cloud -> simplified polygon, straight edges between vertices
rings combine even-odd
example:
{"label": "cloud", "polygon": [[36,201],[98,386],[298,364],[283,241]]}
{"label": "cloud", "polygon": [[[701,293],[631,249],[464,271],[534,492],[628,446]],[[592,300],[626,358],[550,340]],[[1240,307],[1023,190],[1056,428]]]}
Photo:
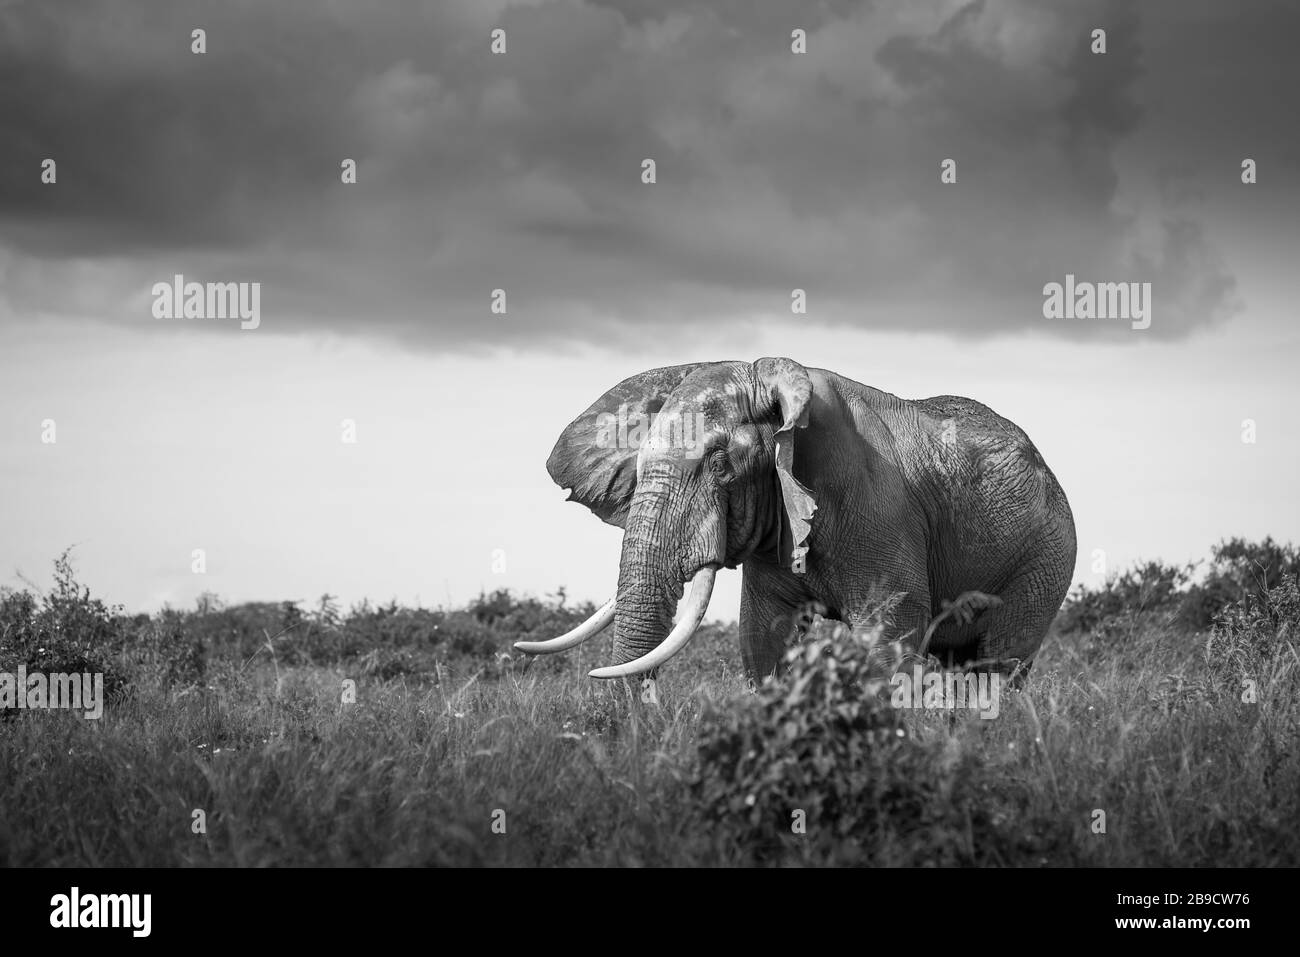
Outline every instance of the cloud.
{"label": "cloud", "polygon": [[[45,0],[0,5],[0,266],[0,316],[79,315],[150,326],[147,288],[179,271],[189,278],[263,282],[263,331],[394,335],[423,348],[460,349],[672,334],[695,322],[738,323],[788,315],[791,288],[808,290],[811,322],[985,336],[1028,329],[1057,335],[1109,335],[1104,327],[1054,326],[1041,319],[1042,286],[1071,272],[1096,281],[1152,281],[1157,295],[1152,336],[1180,336],[1232,314],[1235,284],[1207,226],[1186,209],[1126,203],[1124,180],[1168,165],[1167,157],[1123,152],[1148,122],[1142,94],[1160,4],[1102,0],[1052,8],[1025,0],[904,4],[824,3],[799,10],[784,2],[396,2],[372,9],[310,1],[91,5]],[[1089,52],[1090,29],[1107,26],[1108,54]],[[39,184],[42,158],[58,160],[58,184]],[[507,290],[508,317],[489,313],[489,293]],[[509,52],[491,56],[488,32],[505,28]],[[807,30],[809,53],[790,53],[790,30]],[[957,160],[957,185],[940,184],[940,161]],[[357,185],[339,182],[344,157],[358,161]],[[206,29],[208,53],[190,53],[190,30]],[[640,183],[641,161],[656,159],[658,183]],[[1226,31],[1224,58],[1248,60]]]}

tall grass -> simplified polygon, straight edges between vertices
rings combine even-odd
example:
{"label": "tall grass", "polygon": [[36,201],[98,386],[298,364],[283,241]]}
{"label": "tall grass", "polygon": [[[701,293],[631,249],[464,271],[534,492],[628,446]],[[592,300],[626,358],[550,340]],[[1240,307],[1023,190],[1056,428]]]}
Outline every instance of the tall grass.
{"label": "tall grass", "polygon": [[651,703],[629,682],[593,682],[585,674],[607,651],[605,639],[530,665],[510,655],[510,641],[563,630],[589,609],[496,594],[460,611],[358,608],[345,615],[327,601],[309,612],[272,605],[224,609],[208,598],[194,611],[129,618],[75,588],[68,566],[50,596],[11,592],[0,598],[0,671],[25,662],[101,665],[121,678],[101,721],[48,711],[4,712],[0,722],[0,863],[15,865],[810,865],[1300,865],[1300,662],[1294,638],[1300,606],[1293,583],[1233,605],[1210,632],[1190,632],[1169,621],[1130,616],[1129,627],[1050,638],[1026,692],[1005,692],[995,721],[964,713],[894,710],[866,645],[834,623],[820,623],[790,657],[791,674],[751,694],[740,675],[734,628],[710,627],[665,671]]}

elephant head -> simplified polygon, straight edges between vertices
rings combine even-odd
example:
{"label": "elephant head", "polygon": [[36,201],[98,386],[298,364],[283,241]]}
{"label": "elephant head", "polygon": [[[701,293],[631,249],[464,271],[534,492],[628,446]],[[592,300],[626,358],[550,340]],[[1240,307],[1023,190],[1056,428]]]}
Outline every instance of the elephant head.
{"label": "elephant head", "polygon": [[[546,642],[520,642],[515,647],[533,654],[564,650],[586,640],[614,622],[614,665],[591,672],[594,677],[611,678],[649,672],[685,647],[706,612],[717,568],[735,567],[756,554],[791,565],[797,572],[816,505],[791,472],[795,433],[807,423],[813,388],[807,370],[788,358],[766,358],[753,362],[696,363],[651,370],[623,381],[604,394],[564,430],[546,465],[554,481],[605,521],[624,529],[617,594],[586,622],[568,634]],[[675,628],[673,617],[686,583],[692,584],[689,602]]]}

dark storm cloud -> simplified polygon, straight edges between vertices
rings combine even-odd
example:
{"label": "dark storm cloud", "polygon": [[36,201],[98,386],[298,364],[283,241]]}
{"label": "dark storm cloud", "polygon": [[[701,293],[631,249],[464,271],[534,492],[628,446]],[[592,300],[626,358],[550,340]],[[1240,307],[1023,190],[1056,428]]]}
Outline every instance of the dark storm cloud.
{"label": "dark storm cloud", "polygon": [[[1155,110],[1231,115],[1230,101],[1262,76],[1255,41],[1289,35],[1296,18],[1278,3],[1246,2],[1256,16],[1239,24],[1174,3],[1095,2],[1048,5],[1021,0],[914,3],[590,0],[396,2],[377,6],[308,0],[89,4],[44,0],[0,4],[0,315],[71,314],[150,323],[148,287],[178,271],[193,279],[262,281],[264,329],[377,332],[433,347],[665,334],[685,322],[788,317],[791,287],[808,290],[811,321],[984,335],[1027,328],[1076,335],[1107,335],[1107,326],[1054,325],[1041,318],[1042,286],[1072,272],[1084,280],[1152,282],[1157,299],[1152,334],[1180,334],[1229,313],[1235,298],[1230,266],[1215,249],[1213,231],[1158,187],[1169,169],[1200,169],[1197,151],[1168,156],[1141,137]],[[1295,158],[1294,113],[1276,116],[1259,148]],[[1278,54],[1265,103],[1281,110],[1298,71]],[[1184,50],[1203,42],[1215,51],[1216,79],[1207,83]],[[508,54],[490,56],[487,33],[498,25],[508,32]],[[1087,48],[1092,27],[1107,28],[1109,53],[1095,57]],[[508,290],[509,318],[488,314],[492,288]],[[939,162],[957,159],[958,185],[939,185]],[[338,182],[343,157],[359,161],[358,185]],[[1133,200],[1123,186],[1149,172],[1154,188]],[[57,186],[38,184],[44,157],[58,160]],[[808,30],[809,53],[790,54],[790,29]],[[639,183],[642,158],[658,161],[658,184]],[[206,29],[208,53],[190,53],[190,30]]]}

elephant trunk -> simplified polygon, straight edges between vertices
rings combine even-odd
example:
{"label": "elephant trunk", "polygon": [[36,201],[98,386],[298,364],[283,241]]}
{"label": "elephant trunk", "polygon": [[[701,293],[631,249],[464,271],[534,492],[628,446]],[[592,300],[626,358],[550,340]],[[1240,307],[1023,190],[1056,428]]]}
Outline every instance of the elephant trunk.
{"label": "elephant trunk", "polygon": [[601,678],[628,677],[644,673],[651,673],[682,650],[693,636],[707,611],[717,569],[717,565],[709,565],[699,569],[692,578],[690,599],[678,622],[667,636],[647,653],[617,666],[596,669],[590,673],[590,677]]}
{"label": "elephant trunk", "polygon": [[623,543],[615,612],[614,666],[591,672],[594,677],[622,677],[651,671],[685,646],[705,613],[718,563],[699,562],[693,571],[691,600],[677,627],[673,628],[673,616],[683,592],[680,529],[686,525],[679,495],[670,486],[651,480],[638,489],[631,507]]}
{"label": "elephant trunk", "polygon": [[661,486],[649,485],[638,490],[629,513],[622,549],[616,598],[614,656],[615,664],[624,664],[651,652],[669,633],[677,603],[683,593],[674,551],[679,544],[668,535],[674,496],[671,491]]}

